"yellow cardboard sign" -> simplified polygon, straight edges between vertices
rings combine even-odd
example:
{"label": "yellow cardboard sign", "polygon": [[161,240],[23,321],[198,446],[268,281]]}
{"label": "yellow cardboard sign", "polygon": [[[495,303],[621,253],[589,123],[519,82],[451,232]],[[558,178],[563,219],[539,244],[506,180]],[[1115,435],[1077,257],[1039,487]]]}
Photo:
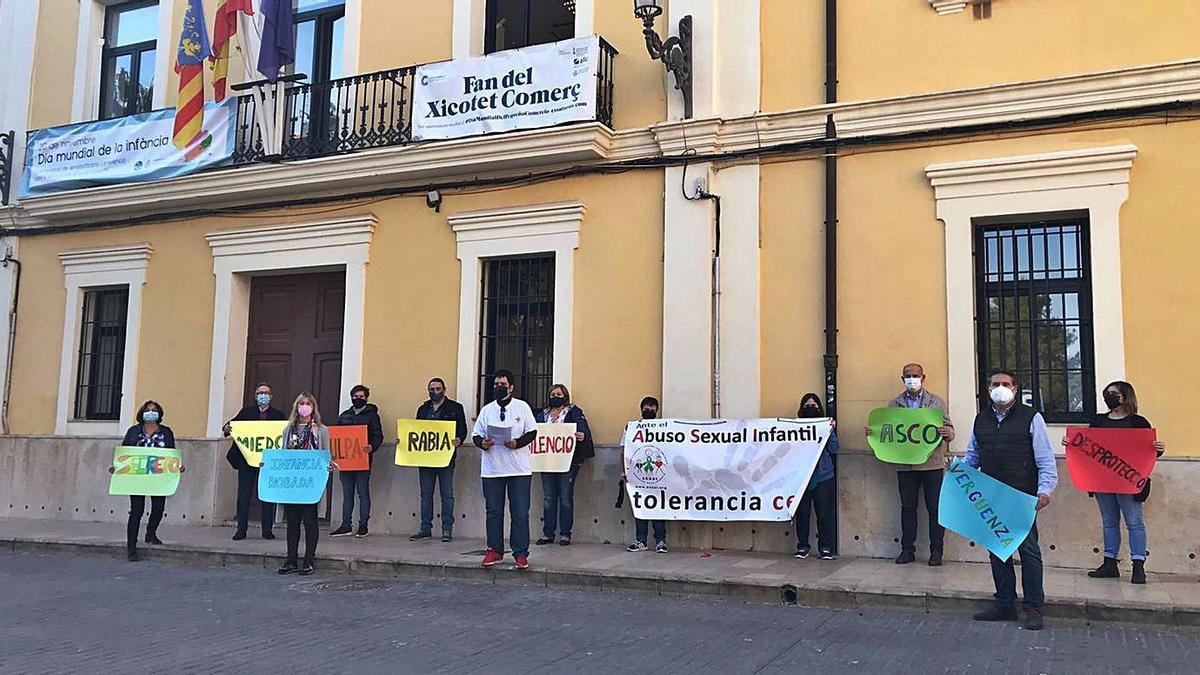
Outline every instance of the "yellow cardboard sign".
{"label": "yellow cardboard sign", "polygon": [[576,448],[576,424],[538,423],[537,428],[537,436],[530,446],[531,468],[534,473],[564,473],[570,471],[574,453]]}
{"label": "yellow cardboard sign", "polygon": [[397,448],[394,463],[399,466],[438,468],[446,468],[453,458],[455,449],[453,442],[456,426],[455,421],[398,419],[397,424]]}
{"label": "yellow cardboard sign", "polygon": [[256,468],[261,466],[262,455],[264,450],[282,448],[282,432],[289,422],[285,421],[232,421],[231,426],[231,434],[237,446],[248,464]]}

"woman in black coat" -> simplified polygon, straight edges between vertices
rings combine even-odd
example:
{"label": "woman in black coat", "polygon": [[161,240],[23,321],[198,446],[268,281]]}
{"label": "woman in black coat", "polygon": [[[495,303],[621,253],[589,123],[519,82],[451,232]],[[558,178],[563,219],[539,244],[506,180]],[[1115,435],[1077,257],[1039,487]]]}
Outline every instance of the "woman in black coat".
{"label": "woman in black coat", "polygon": [[[141,405],[136,417],[137,423],[129,428],[123,437],[122,446],[132,447],[175,448],[175,438],[171,428],[162,424],[163,412],[161,405],[150,399]],[[127,523],[127,544],[128,560],[133,562],[138,560],[136,545],[138,540],[141,519],[145,511],[146,496],[141,495],[131,495],[129,515]],[[151,511],[147,525],[145,539],[146,544],[160,545],[164,543],[157,537],[157,529],[163,517],[166,496],[151,496]],[[108,473],[112,474],[114,470],[110,465]],[[181,465],[180,472],[184,470]]]}

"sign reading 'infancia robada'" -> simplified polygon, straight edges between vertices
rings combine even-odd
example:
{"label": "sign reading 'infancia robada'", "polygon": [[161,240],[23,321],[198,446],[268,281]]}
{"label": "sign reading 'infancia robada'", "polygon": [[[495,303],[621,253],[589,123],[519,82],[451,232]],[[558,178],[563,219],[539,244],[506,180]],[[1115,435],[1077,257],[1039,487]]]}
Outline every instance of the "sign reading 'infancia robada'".
{"label": "sign reading 'infancia robada'", "polygon": [[423,65],[417,69],[414,92],[413,137],[418,140],[458,138],[496,132],[545,127],[567,122],[592,120],[596,118],[597,72],[599,57],[599,37],[591,36],[548,44],[500,52],[485,56]]}
{"label": "sign reading 'infancia robada'", "polygon": [[627,489],[635,516],[642,519],[718,521],[788,521],[793,517],[833,427],[828,418],[799,420],[779,419],[691,421],[668,419],[630,422],[624,435],[624,461]]}

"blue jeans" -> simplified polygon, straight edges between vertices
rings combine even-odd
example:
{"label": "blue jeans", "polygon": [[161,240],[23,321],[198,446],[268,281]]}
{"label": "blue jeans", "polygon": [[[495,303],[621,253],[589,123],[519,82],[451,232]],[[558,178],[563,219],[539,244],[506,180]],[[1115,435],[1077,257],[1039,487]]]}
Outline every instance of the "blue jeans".
{"label": "blue jeans", "polygon": [[657,520],[649,521],[635,518],[635,539],[637,542],[646,543],[647,539],[648,527],[652,522],[654,534],[656,544],[661,544],[666,542],[666,523],[662,520]]}
{"label": "blue jeans", "polygon": [[572,533],[574,514],[574,493],[576,481],[581,465],[575,464],[565,473],[541,473],[544,496],[543,507],[543,533],[546,539],[554,539],[557,531],[561,527],[561,537],[570,539]]}
{"label": "blue jeans", "polygon": [[432,530],[433,516],[433,496],[435,485],[440,488],[441,508],[441,522],[443,534],[452,534],[453,526],[455,521],[453,485],[454,477],[454,466],[452,462],[448,467],[440,468],[419,467],[421,521],[420,532],[429,534]]}
{"label": "blue jeans", "polygon": [[1109,558],[1117,558],[1121,547],[1120,519],[1123,514],[1129,535],[1130,556],[1132,560],[1146,560],[1148,540],[1143,514],[1143,504],[1134,500],[1135,494],[1096,493],[1095,497],[1101,514],[1103,529],[1104,555]]}
{"label": "blue jeans", "polygon": [[360,526],[366,526],[370,518],[371,504],[369,485],[370,471],[347,471],[339,473],[343,496],[342,505],[342,526],[347,528],[351,527],[355,491],[359,498],[360,513],[359,522]]}
{"label": "blue jeans", "polygon": [[[1018,547],[1017,552],[1020,558],[1023,593],[1023,607],[1040,610],[1044,606],[1043,564],[1038,541],[1037,527],[1035,523],[1026,539]],[[1012,607],[1016,600],[1016,577],[1012,559],[1002,561],[993,554],[989,555],[996,592],[994,596],[996,605],[1002,607]]]}
{"label": "blue jeans", "polygon": [[528,556],[530,539],[529,526],[530,493],[532,475],[482,478],[485,502],[487,547],[503,555],[504,549],[504,515],[505,499],[507,494],[510,518],[510,529],[509,542],[514,556]]}

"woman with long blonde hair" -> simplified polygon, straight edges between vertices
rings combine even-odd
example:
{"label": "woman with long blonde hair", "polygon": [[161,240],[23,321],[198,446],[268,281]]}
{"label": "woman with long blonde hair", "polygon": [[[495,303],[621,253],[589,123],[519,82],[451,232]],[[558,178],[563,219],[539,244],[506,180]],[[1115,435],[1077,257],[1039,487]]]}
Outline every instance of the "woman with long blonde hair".
{"label": "woman with long blonde hair", "polygon": [[[287,558],[277,573],[284,575],[297,572],[301,575],[310,575],[315,571],[314,560],[319,535],[316,504],[284,504],[284,511],[287,527]],[[301,392],[296,398],[282,436],[284,450],[317,450],[331,448],[328,428],[322,423],[315,396],[308,392]],[[300,530],[302,523],[305,531],[305,554],[301,565],[297,564]]]}

